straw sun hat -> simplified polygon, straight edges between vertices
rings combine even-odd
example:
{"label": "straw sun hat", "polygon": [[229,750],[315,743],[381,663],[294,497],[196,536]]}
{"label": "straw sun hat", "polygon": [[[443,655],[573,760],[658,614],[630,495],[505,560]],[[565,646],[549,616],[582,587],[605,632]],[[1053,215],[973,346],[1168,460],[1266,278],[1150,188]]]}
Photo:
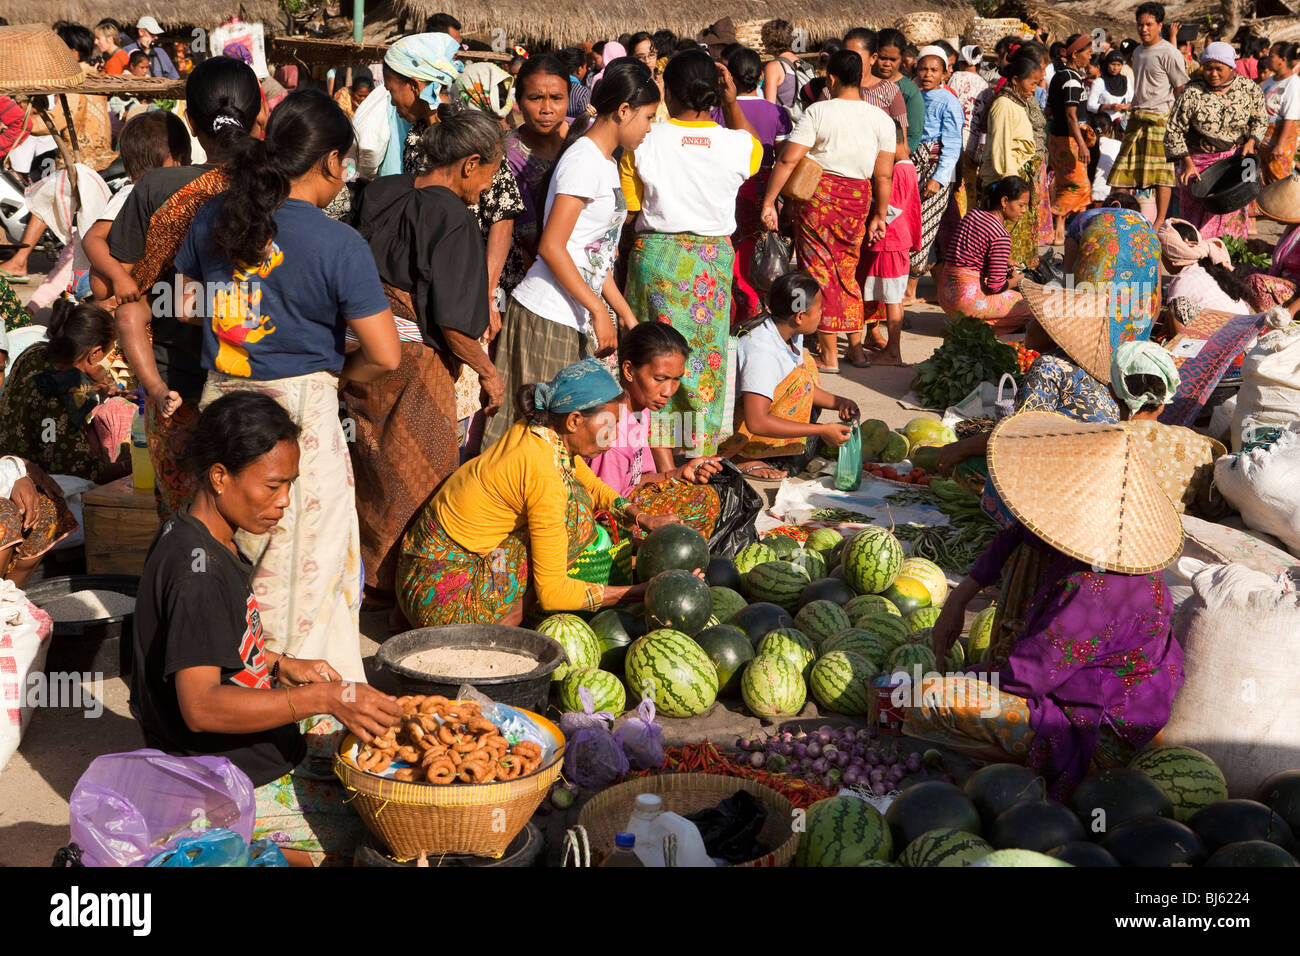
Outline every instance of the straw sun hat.
{"label": "straw sun hat", "polygon": [[83,84],[85,76],[74,53],[53,30],[44,25],[0,26],[0,92],[15,92],[38,87],[71,88]]}
{"label": "straw sun hat", "polygon": [[1293,173],[1265,187],[1259,194],[1256,201],[1260,210],[1265,216],[1286,224],[1300,224],[1300,174]]}
{"label": "straw sun hat", "polygon": [[1104,385],[1109,385],[1112,350],[1110,336],[1112,303],[1106,289],[1100,287],[1096,290],[1044,286],[1024,279],[1019,288],[1039,324],[1075,363]]}
{"label": "straw sun hat", "polygon": [[1083,423],[1051,412],[1023,412],[1003,420],[992,433],[987,452],[989,474],[996,490],[1007,507],[1028,530],[1054,548],[1097,569],[1128,574],[1150,573],[1168,566],[1182,550],[1183,532],[1179,515],[1141,456],[1141,439],[1118,424]]}

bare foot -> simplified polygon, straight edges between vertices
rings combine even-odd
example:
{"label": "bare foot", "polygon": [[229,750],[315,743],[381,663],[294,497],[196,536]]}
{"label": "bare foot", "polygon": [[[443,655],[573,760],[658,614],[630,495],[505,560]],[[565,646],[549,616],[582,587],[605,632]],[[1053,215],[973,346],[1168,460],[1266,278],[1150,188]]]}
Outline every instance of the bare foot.
{"label": "bare foot", "polygon": [[886,350],[881,352],[874,356],[872,361],[874,366],[883,366],[908,367],[909,363],[904,362],[900,354],[896,353],[892,353]]}
{"label": "bare foot", "polygon": [[862,347],[859,346],[855,348],[851,347],[845,352],[845,360],[851,365],[858,368],[864,368],[869,367],[871,363]]}
{"label": "bare foot", "polygon": [[869,332],[869,337],[864,343],[865,347],[872,351],[879,351],[888,347],[888,338],[886,334],[880,331],[875,327]]}

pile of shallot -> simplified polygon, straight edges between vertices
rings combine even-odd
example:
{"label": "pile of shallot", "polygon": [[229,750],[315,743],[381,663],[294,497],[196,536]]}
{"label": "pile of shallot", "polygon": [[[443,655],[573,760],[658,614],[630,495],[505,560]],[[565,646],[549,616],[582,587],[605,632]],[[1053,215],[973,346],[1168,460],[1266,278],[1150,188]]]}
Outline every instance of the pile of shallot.
{"label": "pile of shallot", "polygon": [[828,788],[845,787],[856,788],[861,787],[880,792],[898,789],[904,778],[922,771],[923,757],[915,752],[903,756],[900,741],[882,741],[876,728],[861,729],[849,726],[837,729],[824,724],[814,732],[784,732],[765,737],[743,738],[738,741],[739,760],[756,768],[801,778]]}

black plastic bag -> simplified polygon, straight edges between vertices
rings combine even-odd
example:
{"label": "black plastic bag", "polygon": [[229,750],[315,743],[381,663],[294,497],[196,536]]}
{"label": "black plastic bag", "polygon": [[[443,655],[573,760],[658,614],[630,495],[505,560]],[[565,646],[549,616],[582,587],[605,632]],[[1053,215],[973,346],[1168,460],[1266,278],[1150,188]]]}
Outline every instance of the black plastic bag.
{"label": "black plastic bag", "polygon": [[777,278],[791,271],[792,252],[790,246],[777,231],[765,231],[757,240],[749,265],[748,279],[751,285],[760,293],[766,295]]}
{"label": "black plastic bag", "polygon": [[748,791],[738,790],[733,796],[725,799],[715,807],[706,809],[685,817],[698,827],[707,852],[712,857],[722,859],[732,866],[764,855],[769,849],[757,840],[766,820],[767,808]]}
{"label": "black plastic bag", "polygon": [[710,478],[710,486],[717,491],[720,501],[720,510],[713,533],[708,543],[710,556],[734,557],[742,548],[757,541],[758,536],[753,522],[764,506],[763,498],[748,484],[739,470],[729,459],[721,458],[721,470]]}
{"label": "black plastic bag", "polygon": [[1063,286],[1065,281],[1063,258],[1049,249],[1039,259],[1037,266],[1024,272],[1026,278],[1043,285],[1050,285]]}

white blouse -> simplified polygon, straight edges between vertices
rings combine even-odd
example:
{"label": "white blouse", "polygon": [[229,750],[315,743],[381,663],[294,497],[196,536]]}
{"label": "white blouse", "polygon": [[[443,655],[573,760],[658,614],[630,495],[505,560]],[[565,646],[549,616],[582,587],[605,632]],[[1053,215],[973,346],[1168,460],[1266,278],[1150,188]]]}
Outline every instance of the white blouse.
{"label": "white blouse", "polygon": [[[1107,90],[1104,79],[1100,78],[1093,81],[1087,103],[1089,113],[1098,113],[1103,112],[1101,106],[1123,103],[1131,104],[1133,99],[1133,83],[1127,77],[1124,92],[1117,96]],[[1127,115],[1122,112],[1113,112],[1107,111],[1115,125],[1122,128],[1126,125]]]}

